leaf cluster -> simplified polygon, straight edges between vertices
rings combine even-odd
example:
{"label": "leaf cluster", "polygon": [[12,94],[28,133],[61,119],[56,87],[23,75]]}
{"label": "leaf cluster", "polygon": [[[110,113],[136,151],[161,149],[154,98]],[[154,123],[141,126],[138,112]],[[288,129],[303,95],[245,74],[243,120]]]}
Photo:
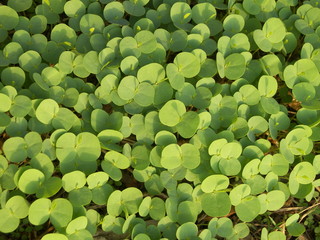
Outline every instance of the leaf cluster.
{"label": "leaf cluster", "polygon": [[[285,207],[296,207],[298,201],[314,208],[319,200],[320,172],[319,142],[320,138],[320,12],[317,1],[276,0],[214,0],[181,1],[165,0],[127,0],[123,1],[101,0],[20,0],[9,0],[0,6],[0,231],[15,239],[24,225],[36,240],[90,240],[101,230],[136,240],[179,239],[220,239],[237,240],[248,236],[257,239],[284,239],[291,236],[298,237],[308,231],[302,223],[304,210],[290,215],[286,214]],[[255,229],[254,222],[262,218],[273,221],[266,228]],[[273,220],[270,214],[284,212]]]}

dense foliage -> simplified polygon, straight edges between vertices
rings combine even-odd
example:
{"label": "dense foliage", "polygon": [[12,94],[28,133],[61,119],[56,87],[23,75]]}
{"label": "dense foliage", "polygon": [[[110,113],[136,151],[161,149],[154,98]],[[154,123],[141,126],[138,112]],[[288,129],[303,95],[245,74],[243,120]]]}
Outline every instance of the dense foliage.
{"label": "dense foliage", "polygon": [[200,0],[196,1],[154,0],[128,0],[122,1],[100,0],[7,0],[0,3],[0,187],[0,230],[3,239],[89,240],[98,234],[111,233],[116,237],[138,240],[177,239],[224,239],[233,240],[244,238],[279,240],[303,235],[319,240],[319,198],[320,148],[320,16],[319,1],[276,0]]}

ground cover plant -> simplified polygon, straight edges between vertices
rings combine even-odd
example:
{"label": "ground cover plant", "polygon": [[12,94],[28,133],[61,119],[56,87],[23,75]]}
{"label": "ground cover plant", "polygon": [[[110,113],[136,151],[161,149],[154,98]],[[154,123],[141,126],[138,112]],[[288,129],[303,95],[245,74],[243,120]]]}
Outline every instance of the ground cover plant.
{"label": "ground cover plant", "polygon": [[7,0],[0,4],[0,202],[0,225],[1,239],[66,240],[88,240],[101,235],[113,239],[155,240],[160,239],[226,239],[230,240],[243,239],[283,240],[302,236],[306,239],[320,239],[319,190],[320,157],[319,153],[320,127],[320,16],[319,1],[275,0],[200,0],[196,1],[154,0],[126,0],[122,1],[100,0]]}

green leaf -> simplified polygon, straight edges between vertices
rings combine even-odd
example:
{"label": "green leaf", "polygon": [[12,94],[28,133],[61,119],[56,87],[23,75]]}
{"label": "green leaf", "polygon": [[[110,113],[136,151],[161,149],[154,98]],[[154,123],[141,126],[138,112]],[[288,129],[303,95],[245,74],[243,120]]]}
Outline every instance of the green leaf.
{"label": "green leaf", "polygon": [[17,95],[12,102],[12,105],[10,109],[10,113],[15,117],[25,117],[30,111],[32,107],[32,103],[30,99],[28,97],[20,95]]}
{"label": "green leaf", "polygon": [[313,85],[309,83],[305,82],[302,82],[295,85],[294,86],[292,90],[293,92],[294,97],[299,101],[301,102],[305,102],[310,101],[314,99],[316,95],[316,91]]}
{"label": "green leaf", "polygon": [[222,146],[220,153],[221,157],[226,158],[239,158],[242,152],[242,145],[237,142],[229,142],[231,143],[226,143],[226,144]]}
{"label": "green leaf", "polygon": [[84,206],[89,204],[92,200],[92,193],[90,189],[88,187],[84,186],[84,187],[76,189],[73,189],[73,190],[69,192],[68,198],[70,202],[73,206]]}
{"label": "green leaf", "polygon": [[163,200],[157,197],[153,197],[151,201],[149,213],[150,217],[155,220],[161,220],[165,215],[165,204]]}
{"label": "green leaf", "polygon": [[170,16],[172,21],[175,25],[179,27],[184,25],[188,23],[191,19],[192,15],[192,12],[190,6],[186,3],[181,2],[177,2],[173,4],[170,10]]}
{"label": "green leaf", "polygon": [[151,105],[154,101],[155,90],[153,86],[154,85],[144,82],[139,84],[135,93],[134,100],[137,104],[143,107],[146,107]]}
{"label": "green leaf", "polygon": [[86,71],[93,74],[97,74],[101,71],[102,67],[98,59],[99,57],[97,52],[95,51],[90,51],[84,55],[83,60],[83,64],[85,68]]}
{"label": "green leaf", "polygon": [[272,43],[277,43],[283,40],[285,36],[286,32],[286,30],[285,26],[282,21],[278,18],[269,18],[265,23],[263,26],[262,30],[268,40]]}
{"label": "green leaf", "polygon": [[249,186],[250,185],[244,184],[240,184],[232,189],[229,195],[231,202],[232,205],[235,206],[236,206],[241,203],[242,199],[246,197],[250,194],[251,190]]}
{"label": "green leaf", "polygon": [[52,126],[56,129],[61,129],[70,130],[76,121],[76,115],[70,110],[66,108],[59,108],[58,112],[56,114],[52,120]]}
{"label": "green leaf", "polygon": [[19,137],[11,137],[4,142],[3,147],[3,151],[7,159],[12,162],[20,162],[24,161],[27,157],[27,148],[28,148],[27,144],[23,138]]}
{"label": "green leaf", "polygon": [[52,120],[58,112],[59,110],[59,106],[56,101],[55,101],[51,99],[45,99],[39,104],[36,110],[36,116],[39,121],[45,124],[49,124],[53,121]]}
{"label": "green leaf", "polygon": [[104,185],[108,181],[109,177],[109,176],[107,173],[103,172],[96,172],[89,175],[86,180],[88,184],[88,188],[91,189],[98,187],[100,187]]}
{"label": "green leaf", "polygon": [[107,161],[111,162],[114,166],[120,169],[125,169],[129,167],[130,165],[130,161],[127,157],[122,154],[115,151],[110,151],[106,153],[104,158],[106,162]]}
{"label": "green leaf", "polygon": [[41,136],[39,133],[35,132],[30,132],[26,134],[24,138],[26,143],[27,143],[28,147],[28,152],[27,150],[28,156],[29,157],[31,158],[37,155],[41,152],[42,146],[42,141]]}
{"label": "green leaf", "polygon": [[151,199],[152,200],[150,196],[148,196],[144,198],[143,199],[139,207],[139,211],[138,211],[140,216],[144,217],[148,215],[150,210],[151,203]]}
{"label": "green leaf", "polygon": [[81,188],[85,185],[86,181],[86,177],[84,173],[80,171],[74,171],[64,175],[62,178],[62,185],[65,190],[65,191],[69,192],[73,190],[73,189],[77,189]]}
{"label": "green leaf", "polygon": [[15,11],[20,12],[27,10],[31,7],[32,3],[32,0],[23,0],[18,2],[13,0],[9,0],[7,4],[7,5],[15,10]]}
{"label": "green leaf", "polygon": [[[123,209],[123,205],[121,203],[122,196],[122,192],[118,190],[116,190],[112,192],[108,199],[107,204],[108,214],[110,214],[112,216],[119,216]],[[133,196],[132,196],[133,198],[135,197]],[[106,218],[108,216],[107,214]],[[126,196],[125,194],[124,196]]]}
{"label": "green leaf", "polygon": [[195,77],[200,71],[200,62],[198,58],[194,55],[191,53],[185,52],[181,52],[183,53],[179,53],[174,59],[174,64],[177,66],[178,70],[184,77],[189,78]]}
{"label": "green leaf", "polygon": [[36,225],[36,226],[44,224],[49,218],[50,216],[51,200],[46,198],[40,198],[36,200],[30,205],[29,211],[29,215],[28,218],[31,224]]}
{"label": "green leaf", "polygon": [[255,219],[258,215],[260,211],[260,202],[257,197],[253,196],[248,196],[244,198],[243,198],[239,204],[235,206],[235,210],[237,215],[241,221],[248,222],[250,222]]}
{"label": "green leaf", "polygon": [[141,53],[141,52],[138,48],[138,44],[135,38],[131,37],[125,37],[120,41],[119,46],[120,52],[123,57],[131,56],[140,57]]}
{"label": "green leaf", "polygon": [[16,218],[21,219],[22,219],[28,216],[29,206],[29,202],[21,196],[13,196],[13,197],[9,199],[6,203],[5,208],[10,210],[11,212]]}
{"label": "green leaf", "polygon": [[274,239],[281,240],[285,240],[286,238],[285,234],[279,231],[275,231],[268,234],[268,239]]}
{"label": "green leaf", "polygon": [[161,164],[164,168],[169,169],[173,169],[179,167],[182,163],[182,151],[178,144],[171,144],[169,145],[168,145],[162,150],[161,157]]}
{"label": "green leaf", "polygon": [[21,88],[23,85],[25,81],[25,72],[19,67],[8,67],[4,69],[3,70],[1,73],[1,79],[3,84],[5,85],[9,85],[13,86],[17,89]]}
{"label": "green leaf", "polygon": [[114,23],[121,23],[121,21],[119,21],[123,18],[124,14],[124,8],[122,4],[123,3],[117,2],[110,2],[104,7],[103,14],[104,18],[109,22]]}
{"label": "green leaf", "polygon": [[249,131],[248,136],[252,141],[253,137],[251,134],[260,134],[264,132],[268,129],[268,123],[263,117],[259,116],[252,116],[248,121]]}
{"label": "green leaf", "polygon": [[61,45],[67,48],[72,48],[76,43],[77,36],[75,31],[72,28],[65,24],[61,23],[56,25],[55,25],[51,32],[51,40],[52,40]]}
{"label": "green leaf", "polygon": [[71,220],[72,220],[73,212],[73,208],[71,203],[66,199],[61,198],[57,198],[53,200],[50,209],[50,220],[55,227],[57,228],[66,227]]}
{"label": "green leaf", "polygon": [[181,165],[184,167],[188,169],[194,169],[200,165],[200,155],[199,150],[193,145],[188,143],[181,145],[182,157],[182,161]]}
{"label": "green leaf", "polygon": [[145,146],[143,145],[139,146],[134,147],[131,153],[131,164],[134,169],[141,170],[147,168],[150,162],[149,161],[150,150]]}
{"label": "green leaf", "polygon": [[76,1],[75,3],[70,3],[72,2],[67,1],[64,6],[64,11],[68,17],[75,17],[82,16],[86,11],[86,6],[80,1],[81,2]]}
{"label": "green leaf", "polygon": [[225,75],[228,79],[233,80],[235,80],[241,77],[245,72],[246,68],[246,64],[244,56],[238,53],[234,53],[225,58],[223,66],[224,68]]}
{"label": "green leaf", "polygon": [[293,64],[295,65],[289,65],[284,69],[283,74],[287,86],[292,89],[297,83],[303,82],[307,82],[313,84],[311,85],[316,85],[315,83],[315,79],[319,77],[319,73],[315,64],[312,60],[308,59],[299,59]]}
{"label": "green leaf", "polygon": [[239,91],[241,94],[242,99],[241,100],[248,105],[256,105],[260,100],[260,94],[258,90],[252,85],[247,84],[247,85],[242,86],[239,90]]}
{"label": "green leaf", "polygon": [[153,33],[149,32],[151,31],[141,30],[143,31],[139,31],[135,36],[135,40],[137,41],[137,46],[139,50],[143,53],[148,54],[153,52],[157,47],[157,43],[156,38]]}
{"label": "green leaf", "polygon": [[134,95],[135,96],[139,83],[136,77],[132,76],[125,76],[121,81],[118,87],[118,91],[119,97],[123,99],[124,100],[128,100],[133,99]]}
{"label": "green leaf", "polygon": [[24,52],[20,44],[19,43],[11,42],[12,43],[8,43],[3,49],[3,54],[7,60],[11,63],[15,64],[18,63],[19,56]]}
{"label": "green leaf", "polygon": [[152,84],[156,83],[160,83],[165,77],[165,70],[163,66],[158,63],[151,63],[139,68],[139,69],[137,73],[137,77],[140,83],[141,82],[148,82]]}
{"label": "green leaf", "polygon": [[237,237],[241,238],[245,238],[246,237],[250,234],[250,230],[247,224],[245,223],[239,223],[234,226],[234,231]]}
{"label": "green leaf", "polygon": [[[4,208],[0,210],[0,231],[4,233],[10,233],[14,231],[18,228],[20,222],[19,218],[15,217],[12,212],[8,209],[6,208]],[[1,7],[0,9],[1,11]]]}
{"label": "green leaf", "polygon": [[138,69],[139,60],[134,56],[127,56],[121,61],[120,68],[123,73],[127,75],[136,75],[137,67]]}
{"label": "green leaf", "polygon": [[40,187],[36,194],[36,195],[38,198],[45,197],[50,197],[54,195],[61,189],[62,185],[62,181],[60,178],[56,177],[51,177],[47,179],[46,179],[42,185]]}
{"label": "green leaf", "polygon": [[217,174],[215,175],[211,175],[204,179],[201,185],[201,190],[206,193],[210,193],[212,192],[226,189],[229,185],[229,178],[223,175]]}
{"label": "green leaf", "polygon": [[296,213],[289,217],[286,221],[286,227],[290,235],[298,237],[299,236],[304,233],[306,229],[305,228],[302,224],[298,222],[300,215]]}
{"label": "green leaf", "polygon": [[176,52],[178,52],[184,50],[187,45],[187,33],[183,30],[177,30],[171,33],[170,42],[170,50]]}
{"label": "green leaf", "polygon": [[179,123],[177,125],[177,130],[180,135],[184,138],[191,138],[195,133],[198,128],[200,121],[199,115],[195,112],[190,111],[183,114],[181,119]]}
{"label": "green leaf", "polygon": [[1,103],[0,110],[1,112],[5,112],[9,111],[9,110],[11,107],[12,102],[10,98],[6,95],[2,93],[0,93],[0,100],[2,104]]}
{"label": "green leaf", "polygon": [[194,208],[194,202],[190,201],[184,201],[180,203],[177,210],[178,216],[177,215],[178,221],[178,223],[182,224],[188,222],[195,222],[197,218],[198,214],[198,212],[196,208]]}
{"label": "green leaf", "polygon": [[40,239],[43,240],[68,240],[68,237],[62,234],[58,233],[50,233],[45,235]]}
{"label": "green leaf", "polygon": [[229,32],[233,34],[241,32],[242,29],[244,28],[245,22],[244,18],[240,15],[236,14],[230,14],[224,19],[223,23],[223,27],[225,30],[225,31],[229,33]]}
{"label": "green leaf", "polygon": [[217,14],[216,9],[211,3],[207,2],[203,2],[195,5],[192,9],[192,20],[198,24],[201,23],[206,23],[210,21],[211,19],[215,19]]}
{"label": "green leaf", "polygon": [[275,174],[279,176],[283,176],[287,174],[289,170],[289,163],[287,159],[281,154],[274,154],[271,163],[271,171],[275,173]]}
{"label": "green leaf", "polygon": [[29,169],[22,173],[22,174],[19,179],[18,186],[21,191],[27,194],[33,194],[37,192],[43,183],[45,179],[45,178],[44,174],[40,171],[36,169]]}
{"label": "green leaf", "polygon": [[275,190],[268,192],[266,197],[267,209],[270,211],[275,211],[279,209],[284,205],[285,201],[285,195],[282,191],[278,190]]}
{"label": "green leaf", "polygon": [[141,4],[137,2],[127,1],[127,0],[123,2],[123,4],[125,11],[129,14],[135,16],[139,16],[137,17],[144,15],[145,11],[145,9],[142,4]]}
{"label": "green leaf", "polygon": [[164,130],[160,131],[155,135],[155,142],[157,145],[164,146],[174,143],[178,143],[177,142],[176,136],[172,133],[168,131]]}
{"label": "green leaf", "polygon": [[42,60],[42,59],[39,53],[35,51],[31,50],[30,50],[28,51],[27,51],[21,55],[20,54],[19,60],[19,64],[22,69],[28,72],[35,72],[39,66]]}
{"label": "green leaf", "polygon": [[261,95],[267,97],[272,97],[276,94],[278,87],[278,86],[277,82],[275,78],[271,76],[264,75],[260,77],[258,85],[258,90],[259,90]]}
{"label": "green leaf", "polygon": [[222,237],[230,237],[232,235],[233,231],[233,224],[230,218],[223,217],[219,219],[218,220],[216,223],[217,231],[217,235],[221,236]]}
{"label": "green leaf", "polygon": [[0,8],[0,13],[1,11],[0,18],[0,26],[6,30],[11,30],[17,26],[19,22],[19,17],[17,13],[14,9],[9,6],[1,5]]}
{"label": "green leaf", "polygon": [[177,230],[176,235],[176,236],[178,240],[188,239],[189,238],[191,239],[196,237],[198,232],[198,228],[196,224],[191,222],[190,222],[182,224]]}
{"label": "green leaf", "polygon": [[219,192],[215,193],[206,193],[202,195],[201,200],[201,205],[204,212],[208,215],[212,217],[221,217],[226,215],[230,212],[231,208],[231,204],[230,199],[227,193],[223,192]]}
{"label": "green leaf", "polygon": [[211,155],[220,155],[220,152],[223,146],[227,144],[229,142],[226,139],[222,138],[220,139],[219,139],[212,141],[209,147],[208,152]]}
{"label": "green leaf", "polygon": [[[47,22],[48,22],[46,17],[42,15],[36,15],[32,17],[31,16],[30,23],[30,33],[35,34],[40,34],[44,32],[46,30],[47,26]],[[37,37],[35,36],[41,37],[44,35],[35,35],[32,37]],[[44,41],[43,42],[44,44]]]}
{"label": "green leaf", "polygon": [[315,178],[316,174],[315,170],[311,163],[307,162],[301,162],[296,165],[291,173],[294,176],[296,181],[301,184],[308,184],[312,182]]}
{"label": "green leaf", "polygon": [[273,98],[261,97],[260,102],[262,107],[266,113],[271,114],[275,114],[279,112],[280,108],[280,107],[277,101]]}
{"label": "green leaf", "polygon": [[102,161],[101,164],[101,166],[104,172],[106,172],[110,177],[112,179],[116,181],[118,181],[122,178],[122,174],[121,170],[114,165],[111,161]]}
{"label": "green leaf", "polygon": [[92,35],[90,34],[97,33],[102,33],[103,29],[105,26],[103,19],[98,15],[89,13],[84,15],[83,15],[80,20],[80,23],[79,23],[81,31],[85,34]]}
{"label": "green leaf", "polygon": [[182,89],[184,87],[185,79],[183,75],[179,72],[178,66],[172,63],[169,63],[166,68],[167,75],[169,80],[169,82],[172,88],[178,90]]}
{"label": "green leaf", "polygon": [[105,185],[94,187],[96,188],[91,189],[92,195],[92,201],[96,204],[101,205],[105,205],[107,202],[107,200],[110,195],[113,191],[113,188],[108,184],[103,184]]}
{"label": "green leaf", "polygon": [[[0,157],[0,176],[2,176],[8,167],[8,162],[6,158],[2,155]],[[315,164],[317,161],[314,161]]]}
{"label": "green leaf", "polygon": [[261,65],[262,67],[264,72],[270,76],[274,76],[278,74],[283,71],[282,66],[282,64],[280,60],[276,55],[272,54],[269,54],[264,56],[260,59]]}
{"label": "green leaf", "polygon": [[94,161],[100,156],[101,152],[100,144],[98,139],[94,134],[87,132],[83,132],[79,134],[78,134],[76,138],[76,146],[77,153],[80,159],[84,158],[88,161]]}
{"label": "green leaf", "polygon": [[183,115],[186,111],[185,105],[180,101],[178,100],[170,100],[160,109],[159,114],[159,118],[162,124],[172,127],[178,124],[181,120]]}

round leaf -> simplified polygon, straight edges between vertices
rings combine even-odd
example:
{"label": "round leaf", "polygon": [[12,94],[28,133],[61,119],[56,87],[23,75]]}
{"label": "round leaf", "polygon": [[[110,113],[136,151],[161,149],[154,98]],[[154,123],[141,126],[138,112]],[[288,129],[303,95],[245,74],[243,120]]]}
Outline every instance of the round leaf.
{"label": "round leaf", "polygon": [[247,196],[241,200],[241,203],[235,206],[235,210],[239,219],[245,222],[250,222],[255,219],[258,215],[260,211],[260,202],[258,198],[253,196]]}
{"label": "round leaf", "polygon": [[167,145],[162,151],[161,156],[161,164],[164,168],[168,169],[172,169],[176,168],[180,166],[182,161],[182,152],[180,147],[176,144],[169,144],[171,145]]}
{"label": "round leaf", "polygon": [[6,157],[9,161],[14,162],[20,162],[24,161],[27,157],[27,144],[23,138],[19,137],[11,137],[4,142],[3,146],[3,150]]}
{"label": "round leaf", "polygon": [[159,118],[162,124],[172,127],[176,125],[180,122],[183,115],[186,111],[185,105],[180,101],[178,100],[170,100],[160,109],[159,114]]}
{"label": "round leaf", "polygon": [[6,30],[11,30],[17,26],[19,22],[19,17],[16,11],[12,8],[8,6],[2,5],[0,7],[0,26]]}
{"label": "round leaf", "polygon": [[62,234],[58,233],[50,233],[45,235],[40,239],[43,240],[68,240],[68,237]]}
{"label": "round leaf", "polygon": [[[17,229],[19,225],[20,221],[18,218],[13,215],[9,209],[8,209],[5,208],[0,210],[0,231],[4,233],[10,233]],[[0,9],[1,11],[1,7]]]}
{"label": "round leaf", "polygon": [[23,173],[19,179],[18,186],[21,191],[27,194],[33,194],[37,192],[40,187],[43,183],[45,179],[45,178],[44,174],[40,171],[36,169],[29,169],[24,172]]}
{"label": "round leaf", "polygon": [[143,31],[139,31],[135,36],[135,38],[137,42],[137,46],[139,50],[143,53],[148,54],[153,52],[157,47],[157,42],[155,37],[153,33],[149,31],[145,30],[141,30]]}
{"label": "round leaf", "polygon": [[0,93],[0,102],[1,100],[0,112],[5,112],[9,111],[9,110],[11,107],[12,102],[10,98],[6,95],[2,93]]}
{"label": "round leaf", "polygon": [[217,191],[225,189],[229,186],[229,178],[223,175],[218,174],[216,175],[211,175],[204,179],[201,185],[201,190],[206,193],[210,193],[214,191]]}
{"label": "round leaf", "polygon": [[224,64],[224,69],[225,75],[228,79],[233,80],[235,80],[241,77],[245,72],[246,68],[246,64],[244,56],[238,53],[234,53],[226,57]]}
{"label": "round leaf", "polygon": [[272,43],[277,43],[283,40],[285,36],[286,32],[286,30],[285,26],[282,21],[278,18],[269,18],[265,23],[263,26],[262,30],[264,33],[267,39]]}
{"label": "round leaf", "polygon": [[59,110],[59,106],[56,101],[55,101],[51,99],[44,99],[39,105],[36,110],[36,116],[39,121],[45,124],[50,124],[52,120],[58,112]]}
{"label": "round leaf", "polygon": [[14,216],[20,219],[24,218],[28,216],[29,207],[29,203],[26,199],[21,196],[18,195],[13,197],[8,200],[5,206],[6,209],[9,209]]}
{"label": "round leaf", "polygon": [[77,189],[81,188],[85,185],[86,181],[86,177],[84,173],[80,171],[74,171],[64,175],[62,178],[62,185],[65,190],[65,191],[69,192],[73,190],[73,189]]}
{"label": "round leaf", "polygon": [[174,63],[178,68],[178,70],[184,77],[189,78],[195,77],[200,71],[201,66],[200,63],[199,59],[194,55],[191,53],[185,52],[181,52],[183,53],[179,53],[174,59]]}
{"label": "round leaf", "polygon": [[227,193],[223,192],[218,192],[216,193],[205,193],[201,198],[201,205],[204,212],[208,215],[212,217],[221,217],[226,215],[230,212],[231,208],[231,204],[230,199]]}
{"label": "round leaf", "polygon": [[52,202],[50,210],[50,220],[54,226],[58,228],[65,227],[66,227],[71,220],[73,215],[73,207],[71,203],[68,200],[60,198],[57,198],[52,201]]}

